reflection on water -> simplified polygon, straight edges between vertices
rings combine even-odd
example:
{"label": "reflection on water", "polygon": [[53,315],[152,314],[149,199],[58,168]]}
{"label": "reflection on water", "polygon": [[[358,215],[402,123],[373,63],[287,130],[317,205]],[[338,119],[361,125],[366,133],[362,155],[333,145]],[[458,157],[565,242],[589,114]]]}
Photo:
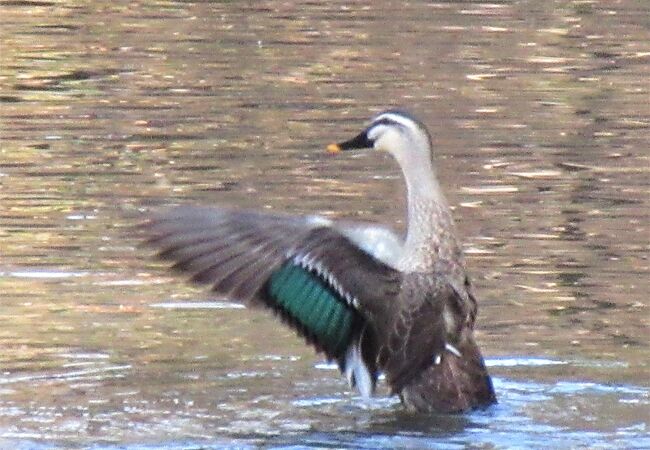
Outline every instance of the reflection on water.
{"label": "reflection on water", "polygon": [[[3,4],[0,48],[0,447],[49,448],[55,445],[146,448],[182,448],[267,445],[274,447],[464,447],[468,445],[539,447],[647,447],[650,398],[648,285],[650,244],[649,134],[650,7],[644,2],[565,1],[538,2],[526,1],[391,4],[188,2],[10,2]],[[322,152],[326,143],[351,135],[372,112],[392,106],[406,106],[428,123],[434,137],[439,174],[455,209],[480,301],[479,337],[494,375],[501,403],[492,409],[461,417],[415,417],[404,414],[394,398],[380,397],[369,402],[353,396],[335,372],[266,314],[242,309],[227,299],[214,299],[172,277],[141,250],[127,232],[134,210],[182,202],[213,203],[375,220],[402,226],[399,177],[393,162],[370,154],[331,159]]]}

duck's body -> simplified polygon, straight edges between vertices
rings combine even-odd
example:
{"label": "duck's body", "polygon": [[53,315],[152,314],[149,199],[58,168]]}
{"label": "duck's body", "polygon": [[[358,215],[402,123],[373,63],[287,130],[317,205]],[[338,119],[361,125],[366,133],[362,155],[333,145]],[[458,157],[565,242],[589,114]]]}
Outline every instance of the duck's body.
{"label": "duck's body", "polygon": [[393,393],[398,394],[407,408],[419,411],[459,412],[494,403],[496,398],[479,350],[473,338],[476,304],[465,269],[461,248],[456,238],[454,223],[433,171],[429,136],[422,125],[407,114],[391,111],[379,115],[365,131],[350,141],[329,147],[331,151],[372,147],[389,151],[398,161],[404,173],[408,190],[408,230],[403,239],[389,229],[373,224],[338,222],[317,216],[298,217],[219,208],[180,207],[153,217],[144,225],[151,235],[149,242],[161,249],[161,257],[175,261],[174,267],[191,274],[194,281],[211,284],[215,291],[247,304],[265,306],[276,312],[314,347],[337,362],[351,383],[365,396],[372,395],[379,372],[384,372]]}

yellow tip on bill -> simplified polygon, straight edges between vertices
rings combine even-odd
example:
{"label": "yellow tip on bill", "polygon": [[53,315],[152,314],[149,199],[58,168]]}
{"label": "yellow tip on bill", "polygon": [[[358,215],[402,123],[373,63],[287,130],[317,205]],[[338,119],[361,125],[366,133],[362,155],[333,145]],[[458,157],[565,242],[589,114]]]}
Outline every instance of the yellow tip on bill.
{"label": "yellow tip on bill", "polygon": [[340,146],[338,144],[332,143],[327,146],[327,152],[332,154],[339,153],[341,150]]}

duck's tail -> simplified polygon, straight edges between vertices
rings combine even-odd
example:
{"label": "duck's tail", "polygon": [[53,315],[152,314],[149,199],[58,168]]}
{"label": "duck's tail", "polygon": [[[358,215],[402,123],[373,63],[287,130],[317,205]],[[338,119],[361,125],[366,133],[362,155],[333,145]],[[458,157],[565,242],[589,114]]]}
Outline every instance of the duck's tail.
{"label": "duck's tail", "polygon": [[462,343],[450,347],[438,357],[432,363],[401,390],[400,397],[407,408],[420,411],[456,413],[489,406],[497,401],[491,380],[484,363],[481,353],[471,335]]}

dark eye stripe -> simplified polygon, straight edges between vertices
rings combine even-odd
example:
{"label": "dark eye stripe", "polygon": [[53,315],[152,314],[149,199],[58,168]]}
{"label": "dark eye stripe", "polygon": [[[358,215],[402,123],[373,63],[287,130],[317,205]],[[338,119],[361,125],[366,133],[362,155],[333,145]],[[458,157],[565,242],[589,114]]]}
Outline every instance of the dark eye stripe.
{"label": "dark eye stripe", "polygon": [[396,124],[396,122],[388,118],[383,118],[375,122],[374,123],[373,125],[387,125]]}
{"label": "dark eye stripe", "polygon": [[404,128],[404,124],[387,117],[383,117],[372,124],[372,127],[379,125],[394,126],[401,127],[399,128]]}

